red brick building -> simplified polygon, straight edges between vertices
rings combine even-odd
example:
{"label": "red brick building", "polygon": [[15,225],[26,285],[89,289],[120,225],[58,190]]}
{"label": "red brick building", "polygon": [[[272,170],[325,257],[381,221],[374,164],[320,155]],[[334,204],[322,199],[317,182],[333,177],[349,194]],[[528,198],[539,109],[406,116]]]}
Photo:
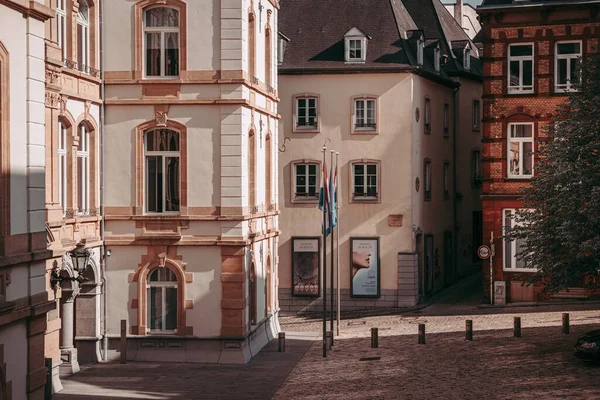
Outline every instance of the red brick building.
{"label": "red brick building", "polygon": [[[544,299],[540,286],[522,286],[516,277],[524,272],[531,274],[515,256],[519,243],[502,241],[503,227],[514,223],[510,216],[523,205],[519,200],[521,188],[528,185],[535,172],[534,156],[530,153],[538,148],[537,138],[544,135],[544,126],[550,123],[557,106],[566,100],[571,81],[576,78],[577,59],[588,52],[597,52],[600,36],[600,0],[577,1],[507,0],[485,0],[477,9],[483,28],[483,72],[484,76],[483,101],[483,148],[482,163],[484,176],[482,199],[484,243],[489,244],[493,232],[495,252],[491,269],[489,260],[483,263],[485,296],[488,301],[493,282],[505,282],[505,290],[494,288],[495,296],[504,294],[507,302],[537,301]],[[560,293],[552,296],[584,296],[583,289],[575,289],[566,294]]]}

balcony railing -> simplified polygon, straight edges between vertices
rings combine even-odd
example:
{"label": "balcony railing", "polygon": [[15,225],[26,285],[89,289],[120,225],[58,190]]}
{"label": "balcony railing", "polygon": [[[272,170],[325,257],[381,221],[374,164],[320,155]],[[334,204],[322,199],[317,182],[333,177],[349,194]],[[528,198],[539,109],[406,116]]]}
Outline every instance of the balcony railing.
{"label": "balcony railing", "polygon": [[69,218],[87,216],[98,216],[99,214],[97,209],[93,208],[89,209],[67,209],[64,214],[65,218]]}
{"label": "balcony railing", "polygon": [[70,69],[74,69],[94,77],[99,78],[100,76],[100,71],[98,70],[83,64],[64,58],[63,59],[63,65],[68,68]]}
{"label": "balcony railing", "polygon": [[296,126],[299,128],[312,128],[316,129],[318,126],[318,122],[315,120],[310,120],[310,119],[307,121],[298,121],[296,122]]}
{"label": "balcony railing", "polygon": [[374,122],[356,122],[355,124],[355,128],[363,128],[376,129],[376,123]]}

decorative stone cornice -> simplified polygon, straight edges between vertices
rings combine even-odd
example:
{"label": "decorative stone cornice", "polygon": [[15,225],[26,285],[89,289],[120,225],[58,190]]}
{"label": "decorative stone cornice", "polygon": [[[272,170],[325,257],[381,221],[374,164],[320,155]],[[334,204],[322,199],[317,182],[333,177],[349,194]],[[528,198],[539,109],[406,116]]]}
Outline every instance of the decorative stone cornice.
{"label": "decorative stone cornice", "polygon": [[0,5],[4,5],[17,11],[22,13],[24,17],[31,17],[39,20],[43,22],[51,18],[55,18],[55,11],[49,7],[36,1],[32,0],[0,0]]}

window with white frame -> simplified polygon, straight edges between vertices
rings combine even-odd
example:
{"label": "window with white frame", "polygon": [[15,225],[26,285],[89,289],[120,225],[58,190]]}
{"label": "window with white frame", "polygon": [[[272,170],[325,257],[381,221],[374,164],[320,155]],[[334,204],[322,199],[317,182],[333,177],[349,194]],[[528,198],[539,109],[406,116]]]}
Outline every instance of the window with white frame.
{"label": "window with white frame", "polygon": [[437,48],[434,48],[434,67],[437,73],[438,72],[440,71],[440,67],[441,51],[439,47],[435,47]]}
{"label": "window with white frame", "polygon": [[61,49],[61,54],[63,59],[67,58],[66,57],[67,44],[66,35],[66,0],[57,0],[56,18],[57,20],[57,39],[58,45]]}
{"label": "window with white frame", "polygon": [[77,214],[82,215],[88,215],[90,210],[90,132],[84,124],[80,124],[78,128],[77,166],[77,205],[78,207]]}
{"label": "window with white frame", "polygon": [[432,197],[432,181],[431,160],[429,159],[425,159],[424,162],[424,200],[426,201],[430,201]]}
{"label": "window with white frame", "polygon": [[424,120],[425,132],[430,134],[431,130],[431,102],[429,98],[425,99]]}
{"label": "window with white frame", "polygon": [[144,42],[145,64],[145,77],[177,77],[179,74],[179,29],[180,25],[179,18],[179,11],[173,8],[161,7],[157,7],[148,9],[144,11]]}
{"label": "window with white frame", "polygon": [[508,93],[533,93],[533,75],[534,71],[533,62],[534,61],[533,44],[510,44],[508,51],[509,74],[508,81]]}
{"label": "window with white frame", "polygon": [[319,195],[319,189],[318,185],[319,179],[319,165],[316,163],[296,163],[294,166],[294,170],[295,174],[294,179],[295,184],[294,197],[295,200],[317,200]]}
{"label": "window with white frame", "polygon": [[473,149],[471,159],[471,177],[473,187],[478,187],[482,183],[481,164],[481,153],[479,149]]}
{"label": "window with white frame", "polygon": [[67,130],[65,126],[61,121],[58,125],[58,192],[59,202],[64,216],[66,214],[67,202],[67,162],[66,164],[67,156]]}
{"label": "window with white frame", "polygon": [[464,49],[463,56],[463,66],[465,70],[470,70],[471,58],[471,51],[469,47],[467,47]]}
{"label": "window with white frame", "polygon": [[317,114],[318,99],[315,97],[305,96],[303,97],[296,97],[296,128],[301,129],[315,129],[318,127]]}
{"label": "window with white frame", "polygon": [[352,200],[375,200],[379,198],[378,185],[378,171],[379,167],[377,163],[352,163],[353,183],[353,187]]}
{"label": "window with white frame", "polygon": [[581,41],[573,41],[569,42],[560,42],[556,43],[555,52],[555,90],[559,92],[574,91],[573,83],[576,83],[580,78],[578,68],[580,59],[582,55],[582,48]]}
{"label": "window with white frame", "polygon": [[448,136],[449,134],[449,104],[444,104],[444,121],[443,119],[444,127],[444,136]]}
{"label": "window with white frame", "polygon": [[[535,271],[535,269],[528,268],[524,260],[520,259],[519,254],[524,250],[525,241],[521,239],[508,240],[506,237],[503,242],[504,252],[503,268],[506,270],[520,270]],[[522,225],[521,222],[516,221],[515,217],[518,210],[516,209],[503,209],[503,222],[504,234],[506,235],[510,229]]]}
{"label": "window with white frame", "polygon": [[417,62],[419,65],[423,65],[424,61],[424,41],[421,37],[418,41],[417,39]]}
{"label": "window with white frame", "polygon": [[178,308],[177,279],[176,274],[168,267],[158,267],[151,272],[148,276],[146,285],[147,295],[147,315],[148,327],[151,333],[170,332],[175,332],[177,329],[177,312]]}
{"label": "window with white frame", "polygon": [[175,212],[180,210],[180,133],[169,129],[156,129],[148,132],[145,135],[146,187],[146,212]]}
{"label": "window with white frame", "polygon": [[354,120],[355,129],[362,130],[372,130],[376,129],[376,99],[354,99],[354,112],[355,122]]}
{"label": "window with white frame", "polygon": [[359,39],[348,39],[348,61],[364,61],[363,50],[363,40]]}
{"label": "window with white frame", "polygon": [[443,168],[443,194],[444,200],[445,200],[449,199],[450,187],[450,162],[448,161],[444,161]]}
{"label": "window with white frame", "polygon": [[534,150],[534,135],[533,133],[534,127],[533,123],[512,123],[508,125],[508,153],[509,157],[508,168],[508,177],[529,178],[533,176],[534,158],[533,152]]}
{"label": "window with white frame", "polygon": [[90,12],[87,0],[78,0],[77,31],[77,44],[78,42],[77,60],[80,71],[87,72],[86,67],[89,67],[90,63]]}
{"label": "window with white frame", "polygon": [[480,101],[478,100],[473,100],[472,111],[472,126],[473,130],[479,130],[480,128],[480,119],[481,121],[480,112]]}

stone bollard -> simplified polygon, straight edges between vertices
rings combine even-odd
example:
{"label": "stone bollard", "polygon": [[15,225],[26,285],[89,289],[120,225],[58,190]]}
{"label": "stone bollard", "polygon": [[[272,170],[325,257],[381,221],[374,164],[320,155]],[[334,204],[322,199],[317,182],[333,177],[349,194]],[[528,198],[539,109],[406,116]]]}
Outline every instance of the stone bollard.
{"label": "stone bollard", "polygon": [[326,334],[326,345],[327,351],[331,351],[333,344],[333,332],[331,331],[327,331]]}
{"label": "stone bollard", "polygon": [[418,329],[418,344],[424,344],[426,343],[425,338],[425,324],[419,324]]}
{"label": "stone bollard", "polygon": [[371,348],[378,348],[378,328],[371,328]]}
{"label": "stone bollard", "polygon": [[569,313],[562,313],[562,333],[564,334],[568,334],[570,333],[569,318]]}
{"label": "stone bollard", "polygon": [[278,352],[284,352],[286,351],[285,340],[285,332],[279,332],[278,335]]}
{"label": "stone bollard", "polygon": [[521,318],[519,317],[514,317],[514,337],[521,337]]}
{"label": "stone bollard", "polygon": [[120,339],[120,363],[122,364],[126,364],[126,357],[127,347],[126,332],[127,334],[126,325],[126,320],[121,320]]}
{"label": "stone bollard", "polygon": [[468,341],[472,341],[473,339],[473,327],[472,320],[466,320],[466,340]]}

